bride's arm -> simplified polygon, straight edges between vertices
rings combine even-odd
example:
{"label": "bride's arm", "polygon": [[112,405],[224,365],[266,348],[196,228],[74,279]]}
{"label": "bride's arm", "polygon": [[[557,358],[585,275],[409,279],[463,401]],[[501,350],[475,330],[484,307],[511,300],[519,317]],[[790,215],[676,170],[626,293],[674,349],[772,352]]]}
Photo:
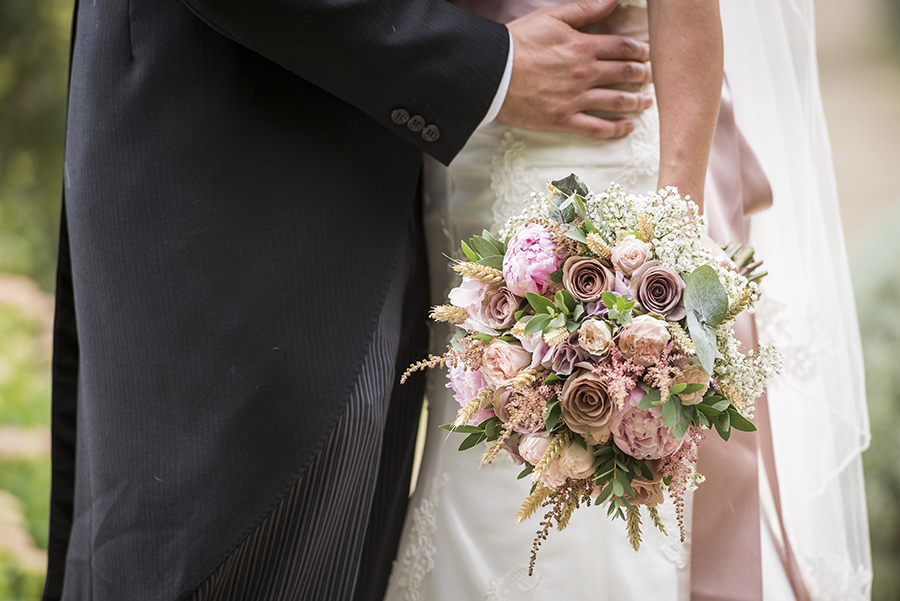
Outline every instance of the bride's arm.
{"label": "bride's arm", "polygon": [[682,195],[690,195],[703,211],[703,195],[705,175],[721,96],[723,72],[723,45],[718,0],[648,0],[650,42],[650,55],[660,117],[660,163],[658,187],[676,185]]}

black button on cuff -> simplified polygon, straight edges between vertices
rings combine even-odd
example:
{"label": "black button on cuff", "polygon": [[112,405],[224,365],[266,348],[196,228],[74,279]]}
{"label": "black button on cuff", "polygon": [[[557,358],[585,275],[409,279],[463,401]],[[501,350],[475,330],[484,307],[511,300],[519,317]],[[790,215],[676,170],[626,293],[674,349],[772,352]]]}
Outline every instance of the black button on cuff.
{"label": "black button on cuff", "polygon": [[411,131],[416,132],[422,131],[425,126],[425,122],[424,118],[420,115],[416,115],[411,117],[407,123],[407,126]]}
{"label": "black button on cuff", "polygon": [[433,125],[429,125],[422,130],[421,134],[424,140],[428,142],[433,142],[437,140],[440,136],[439,128]]}
{"label": "black button on cuff", "polygon": [[401,125],[407,123],[410,117],[408,112],[405,109],[399,108],[392,111],[391,116],[392,121],[397,124]]}

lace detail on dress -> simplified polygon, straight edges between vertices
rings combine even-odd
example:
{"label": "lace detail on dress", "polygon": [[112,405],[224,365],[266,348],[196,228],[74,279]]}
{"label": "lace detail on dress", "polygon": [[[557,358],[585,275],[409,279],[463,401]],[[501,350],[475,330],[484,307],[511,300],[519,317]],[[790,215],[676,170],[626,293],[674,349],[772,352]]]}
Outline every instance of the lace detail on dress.
{"label": "lace detail on dress", "polygon": [[668,534],[664,535],[655,528],[649,520],[645,520],[647,524],[646,529],[651,530],[660,537],[659,547],[663,555],[680,569],[684,569],[688,564],[690,553],[690,530],[686,529],[684,543],[680,542],[679,528],[677,519],[675,503],[667,496],[665,502],[657,506],[658,515]]}
{"label": "lace detail on dress", "polygon": [[865,601],[870,598],[872,573],[862,566],[852,566],[846,556],[834,555],[830,556],[819,556],[811,561],[799,559],[800,567],[806,576],[805,580],[809,589],[810,596],[818,601]]}
{"label": "lace detail on dress", "polygon": [[528,566],[522,565],[513,568],[500,579],[494,578],[489,581],[489,586],[484,597],[485,601],[524,601],[532,596],[523,596],[522,593],[528,593],[536,589],[540,582],[540,575],[535,571],[533,576],[528,576]]}
{"label": "lace detail on dress", "polygon": [[[631,144],[633,158],[632,162],[625,164],[618,182],[627,190],[635,185],[641,176],[654,176],[657,172],[660,159],[659,115],[655,104],[635,118],[635,130],[629,137]],[[654,94],[652,83],[645,88],[646,93]],[[632,192],[646,192],[636,190]]]}
{"label": "lace detail on dress", "polygon": [[619,5],[625,7],[647,8],[647,0],[619,0]]}
{"label": "lace detail on dress", "polygon": [[[788,315],[788,305],[766,294],[756,304],[756,320],[759,342],[764,343],[776,343],[778,350],[784,357],[784,367],[780,377],[792,379],[797,382],[808,382],[819,373],[822,360],[831,356],[835,344],[826,328],[817,326],[822,322],[814,309],[803,311],[793,311]],[[797,333],[816,332],[816,337],[797,336]]]}
{"label": "lace detail on dress", "polygon": [[521,212],[524,201],[530,197],[532,192],[541,189],[543,185],[535,169],[527,170],[521,154],[525,151],[525,141],[516,139],[510,131],[506,131],[497,150],[491,158],[491,188],[497,198],[492,206],[493,223],[491,229],[495,232],[502,228],[510,217]]}
{"label": "lace detail on dress", "polygon": [[421,587],[425,578],[434,569],[434,558],[436,551],[432,538],[437,529],[435,517],[440,501],[440,493],[450,479],[446,473],[432,479],[427,496],[422,499],[419,505],[411,514],[411,527],[408,533],[405,548],[402,557],[395,561],[394,572],[397,588],[404,591],[403,599],[407,601],[419,601],[421,597]]}

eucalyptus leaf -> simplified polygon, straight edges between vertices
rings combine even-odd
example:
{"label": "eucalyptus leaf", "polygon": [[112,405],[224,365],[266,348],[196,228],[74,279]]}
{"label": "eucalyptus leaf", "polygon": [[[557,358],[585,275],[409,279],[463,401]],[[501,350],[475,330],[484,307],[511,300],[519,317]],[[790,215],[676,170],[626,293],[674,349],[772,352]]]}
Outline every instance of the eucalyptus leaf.
{"label": "eucalyptus leaf", "polygon": [[663,410],[663,425],[673,428],[677,425],[680,412],[679,411],[675,401],[671,398],[662,404]]}
{"label": "eucalyptus leaf", "polygon": [[614,493],[617,497],[621,497],[624,493],[624,487],[620,481],[617,479],[612,481],[612,484]]}
{"label": "eucalyptus leaf", "polygon": [[728,441],[730,434],[730,420],[728,412],[724,412],[714,419],[715,428],[723,440]]}
{"label": "eucalyptus leaf", "polygon": [[470,240],[471,247],[482,257],[487,257],[499,254],[496,247],[492,243],[480,236],[473,236]]}
{"label": "eucalyptus leaf", "polygon": [[715,326],[721,323],[728,311],[728,297],[726,292],[713,268],[708,265],[702,265],[694,270],[687,279],[684,295],[685,308],[689,316],[692,312],[699,323],[706,325]]}
{"label": "eucalyptus leaf", "polygon": [[552,430],[556,426],[560,419],[562,410],[561,405],[557,403],[550,408],[545,418],[545,428],[548,430]]}
{"label": "eucalyptus leaf", "polygon": [[571,314],[579,304],[577,302],[568,290],[563,289],[557,292],[555,298],[557,306],[566,313]]}
{"label": "eucalyptus leaf", "polygon": [[649,388],[648,392],[641,400],[638,405],[639,408],[648,409],[658,405],[660,400],[661,394],[659,390],[655,388]]}
{"label": "eucalyptus leaf", "polygon": [[576,212],[579,218],[583,221],[587,221],[586,211],[586,207],[584,203],[584,199],[577,193],[571,197],[575,205]]}
{"label": "eucalyptus leaf", "polygon": [[681,405],[678,423],[673,430],[673,434],[677,439],[681,440],[687,431],[692,421],[694,414],[694,410],[692,406]]}
{"label": "eucalyptus leaf", "polygon": [[469,449],[486,440],[486,438],[483,433],[474,433],[471,434],[463,440],[458,449],[458,451],[464,451]]}
{"label": "eucalyptus leaf", "polygon": [[552,181],[551,184],[558,190],[568,197],[574,194],[577,194],[583,197],[587,196],[590,192],[588,188],[577,175],[573,173],[559,180]]}
{"label": "eucalyptus leaf", "polygon": [[716,338],[714,330],[711,326],[701,323],[698,319],[694,311],[689,309],[687,313],[687,322],[689,335],[695,347],[697,357],[700,361],[702,367],[708,374],[712,374],[716,357],[719,355],[716,345]]}
{"label": "eucalyptus leaf", "polygon": [[572,314],[573,319],[578,320],[584,315],[584,309],[582,305],[578,304],[575,308]]}
{"label": "eucalyptus leaf", "polygon": [[522,479],[529,475],[534,469],[534,465],[526,464],[525,468],[521,471],[517,477],[517,479]]}
{"label": "eucalyptus leaf", "polygon": [[562,327],[566,325],[566,318],[564,314],[559,314],[553,318],[545,328],[545,330],[555,330]]}
{"label": "eucalyptus leaf", "polygon": [[464,424],[459,426],[453,426],[453,424],[444,424],[439,427],[448,431],[469,434],[476,433],[480,433],[484,430],[481,427]]}
{"label": "eucalyptus leaf", "polygon": [[605,486],[598,495],[594,502],[598,506],[609,499],[613,490],[611,486]]}
{"label": "eucalyptus leaf", "polygon": [[505,244],[495,239],[489,231],[483,229],[482,237],[494,246],[497,254],[504,255],[506,250]]}

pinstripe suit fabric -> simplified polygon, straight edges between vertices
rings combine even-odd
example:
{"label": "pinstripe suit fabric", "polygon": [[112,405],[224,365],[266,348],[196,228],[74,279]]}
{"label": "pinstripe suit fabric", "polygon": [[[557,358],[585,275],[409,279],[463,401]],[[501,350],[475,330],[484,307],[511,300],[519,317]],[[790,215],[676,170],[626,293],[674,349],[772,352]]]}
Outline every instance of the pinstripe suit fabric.
{"label": "pinstripe suit fabric", "polygon": [[375,485],[390,392],[395,379],[393,359],[397,352],[404,286],[411,249],[407,250],[389,290],[383,310],[348,405],[321,451],[303,475],[267,517],[190,597],[190,601],[301,601],[349,599],[353,592],[371,507],[371,491]]}

